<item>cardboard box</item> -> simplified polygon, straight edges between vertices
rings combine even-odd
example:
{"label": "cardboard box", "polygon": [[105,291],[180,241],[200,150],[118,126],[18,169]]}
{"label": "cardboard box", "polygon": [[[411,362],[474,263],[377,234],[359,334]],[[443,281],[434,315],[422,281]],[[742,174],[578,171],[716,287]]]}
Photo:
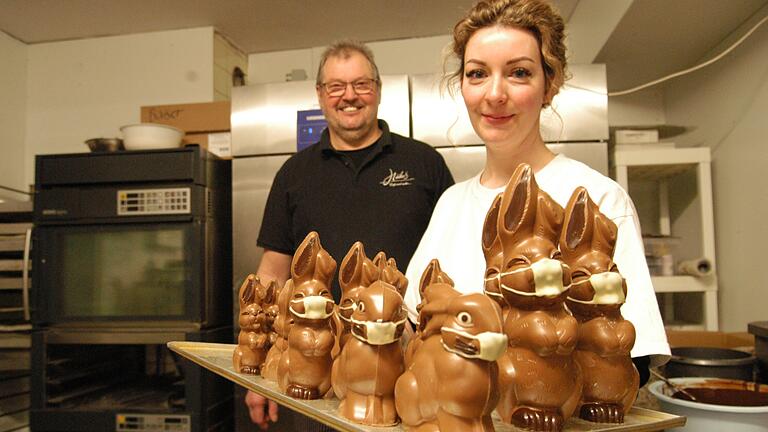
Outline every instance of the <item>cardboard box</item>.
{"label": "cardboard box", "polygon": [[176,127],[187,133],[218,132],[231,130],[230,123],[231,101],[220,101],[219,102],[149,106],[141,107],[141,123],[158,123]]}
{"label": "cardboard box", "polygon": [[198,133],[186,134],[182,141],[182,145],[198,144],[202,148],[206,149],[210,152],[224,159],[232,159],[231,136],[229,131],[225,132],[205,133]]}
{"label": "cardboard box", "polygon": [[671,347],[702,347],[725,348],[754,347],[754,336],[746,332],[731,332],[690,331],[668,330],[666,331],[669,343]]}

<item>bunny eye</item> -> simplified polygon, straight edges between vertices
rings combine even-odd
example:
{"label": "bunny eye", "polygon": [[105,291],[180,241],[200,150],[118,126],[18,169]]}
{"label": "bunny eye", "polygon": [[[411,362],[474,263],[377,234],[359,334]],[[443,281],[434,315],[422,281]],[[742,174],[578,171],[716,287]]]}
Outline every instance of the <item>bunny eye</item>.
{"label": "bunny eye", "polygon": [[327,290],[323,290],[318,294],[321,296],[325,296],[329,295],[329,291]]}
{"label": "bunny eye", "polygon": [[363,302],[362,301],[357,304],[357,310],[361,312],[365,312],[365,306]]}
{"label": "bunny eye", "polygon": [[295,299],[300,299],[304,297],[304,294],[299,292],[300,293],[296,293],[294,296]]}
{"label": "bunny eye", "polygon": [[555,249],[551,254],[550,258],[556,260],[562,260],[562,255],[560,251],[561,250]]}
{"label": "bunny eye", "polygon": [[472,318],[470,314],[466,312],[461,312],[457,314],[457,319],[460,324],[465,325],[471,325],[472,323]]}

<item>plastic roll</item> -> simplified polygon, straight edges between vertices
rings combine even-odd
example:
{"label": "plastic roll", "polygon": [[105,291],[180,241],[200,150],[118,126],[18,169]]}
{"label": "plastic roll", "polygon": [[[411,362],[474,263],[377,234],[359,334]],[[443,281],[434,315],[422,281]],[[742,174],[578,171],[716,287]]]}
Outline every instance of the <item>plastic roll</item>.
{"label": "plastic roll", "polygon": [[697,258],[699,259],[686,260],[679,263],[678,267],[678,271],[680,274],[689,275],[697,277],[701,277],[706,276],[712,273],[713,269],[712,264],[709,259],[703,258]]}

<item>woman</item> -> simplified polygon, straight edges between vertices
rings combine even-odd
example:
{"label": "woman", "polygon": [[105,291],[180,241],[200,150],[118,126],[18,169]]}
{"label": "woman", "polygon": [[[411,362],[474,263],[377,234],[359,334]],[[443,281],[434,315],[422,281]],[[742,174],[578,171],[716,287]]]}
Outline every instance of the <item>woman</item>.
{"label": "woman", "polygon": [[601,211],[618,226],[618,240],[614,260],[627,282],[629,294],[621,313],[636,327],[637,339],[631,354],[641,374],[641,382],[647,381],[649,361],[653,367],[665,362],[670,352],[644,255],[640,230],[634,207],[627,193],[615,182],[581,163],[553,153],[544,145],[539,126],[540,111],[549,106],[565,80],[566,64],[563,20],[545,0],[490,0],[477,3],[453,29],[453,53],[459,61],[459,68],[449,77],[449,85],[459,85],[473,128],[485,143],[487,154],[484,170],[473,178],[450,187],[438,201],[429,225],[410,263],[406,275],[411,284],[405,298],[410,318],[416,323],[417,317],[415,306],[420,302],[418,284],[422,273],[431,259],[436,258],[454,281],[456,289],[465,293],[482,291],[486,265],[481,246],[481,234],[485,216],[495,197],[501,193],[518,164],[527,162],[532,168],[539,186],[564,208],[576,186],[584,186]]}

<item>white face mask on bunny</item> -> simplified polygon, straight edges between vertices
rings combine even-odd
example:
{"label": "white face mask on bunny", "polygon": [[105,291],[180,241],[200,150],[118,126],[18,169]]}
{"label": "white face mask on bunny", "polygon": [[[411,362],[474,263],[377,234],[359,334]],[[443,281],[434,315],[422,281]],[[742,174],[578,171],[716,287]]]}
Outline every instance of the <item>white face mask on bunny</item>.
{"label": "white face mask on bunny", "polygon": [[563,284],[563,265],[561,261],[548,258],[544,258],[530,265],[530,266],[501,273],[499,277],[503,279],[504,276],[527,271],[531,271],[533,275],[535,290],[534,292],[525,292],[517,290],[502,283],[500,285],[503,290],[511,291],[515,294],[525,296],[535,296],[539,297],[556,296],[566,291],[569,287]]}
{"label": "white face mask on bunny", "polygon": [[592,300],[586,301],[568,297],[569,300],[577,303],[595,305],[607,305],[624,304],[625,298],[623,287],[623,279],[621,275],[615,272],[610,271],[591,275],[589,278],[572,284],[573,286],[589,282],[594,290],[594,295]]}
{"label": "white face mask on bunny", "polygon": [[[358,320],[351,317],[350,321],[354,324],[351,331],[356,338],[371,345],[385,345],[398,341],[402,335],[407,317],[397,322],[373,321]],[[365,334],[360,333],[360,328],[365,328]]]}
{"label": "white face mask on bunny", "polygon": [[445,343],[445,335],[441,342],[444,348],[448,351],[466,358],[475,358],[487,361],[496,361],[506,351],[508,340],[507,335],[503,333],[491,332],[483,332],[475,335],[456,329],[449,327],[441,327],[441,333],[447,333],[455,335],[462,338],[476,341],[479,348],[476,353],[469,353],[458,349],[450,345]]}
{"label": "white face mask on bunny", "polygon": [[[300,318],[313,320],[318,319],[324,319],[329,317],[333,313],[327,311],[327,307],[328,303],[332,303],[332,301],[325,297],[315,295],[317,296],[309,296],[299,299],[291,300],[289,310],[290,308],[291,313]],[[300,313],[294,309],[294,304],[303,303],[305,313]]]}

